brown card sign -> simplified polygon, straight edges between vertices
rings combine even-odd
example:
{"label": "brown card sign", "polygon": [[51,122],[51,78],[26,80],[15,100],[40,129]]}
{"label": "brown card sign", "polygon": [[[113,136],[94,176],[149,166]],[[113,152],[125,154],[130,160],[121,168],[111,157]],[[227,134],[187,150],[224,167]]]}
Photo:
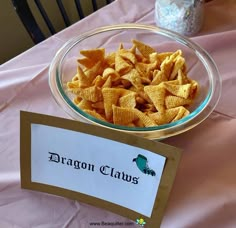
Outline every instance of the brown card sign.
{"label": "brown card sign", "polygon": [[21,111],[20,147],[21,177],[21,184],[22,188],[45,192],[66,197],[114,212],[130,219],[141,225],[147,224],[148,227],[159,227],[167,201],[174,179],[180,158],[180,150],[165,144],[149,140],[128,134],[76,121],[51,116]]}

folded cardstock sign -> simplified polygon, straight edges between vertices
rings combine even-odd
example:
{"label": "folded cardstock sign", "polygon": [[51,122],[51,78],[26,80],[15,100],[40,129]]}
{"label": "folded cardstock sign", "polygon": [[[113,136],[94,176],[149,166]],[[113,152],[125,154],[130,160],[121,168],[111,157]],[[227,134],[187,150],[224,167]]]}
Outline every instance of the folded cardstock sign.
{"label": "folded cardstock sign", "polygon": [[150,227],[159,227],[171,188],[173,183],[180,157],[180,150],[174,147],[132,135],[100,127],[71,120],[34,113],[25,112],[21,111],[20,149],[21,175],[21,184],[22,188],[45,192],[66,197],[114,212],[135,221],[146,223]]}

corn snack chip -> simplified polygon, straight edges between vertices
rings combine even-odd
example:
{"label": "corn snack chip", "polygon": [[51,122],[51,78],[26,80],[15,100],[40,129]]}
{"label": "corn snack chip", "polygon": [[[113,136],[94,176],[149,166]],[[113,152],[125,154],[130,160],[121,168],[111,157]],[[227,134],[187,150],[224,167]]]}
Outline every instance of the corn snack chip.
{"label": "corn snack chip", "polygon": [[67,82],[67,87],[70,92],[74,94],[73,102],[81,109],[89,115],[100,120],[119,125],[130,127],[151,127],[171,123],[181,119],[190,114],[188,108],[194,101],[200,89],[198,82],[188,77],[186,62],[181,50],[177,50],[173,52],[168,51],[160,53],[150,46],[133,38],[131,48],[125,48],[122,42],[115,52],[107,53],[104,48],[81,50],[80,53],[83,56],[77,60],[78,63],[77,72],[71,80]]}

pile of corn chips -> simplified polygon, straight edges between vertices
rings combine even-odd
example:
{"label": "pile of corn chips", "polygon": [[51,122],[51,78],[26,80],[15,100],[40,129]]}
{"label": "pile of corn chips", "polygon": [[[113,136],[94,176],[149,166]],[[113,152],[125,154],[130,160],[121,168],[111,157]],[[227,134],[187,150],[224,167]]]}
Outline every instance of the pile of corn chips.
{"label": "pile of corn chips", "polygon": [[73,102],[83,111],[96,118],[113,124],[131,127],[150,127],[170,123],[178,120],[186,116],[190,113],[187,108],[194,100],[199,90],[199,86],[198,82],[189,78],[186,72],[186,63],[181,51],[159,53],[150,46],[137,40],[132,40],[132,47],[126,50],[121,43],[116,52],[106,54],[104,48],[81,50],[80,52],[83,57],[77,60],[78,64],[77,73],[67,85],[68,90],[76,95]]}

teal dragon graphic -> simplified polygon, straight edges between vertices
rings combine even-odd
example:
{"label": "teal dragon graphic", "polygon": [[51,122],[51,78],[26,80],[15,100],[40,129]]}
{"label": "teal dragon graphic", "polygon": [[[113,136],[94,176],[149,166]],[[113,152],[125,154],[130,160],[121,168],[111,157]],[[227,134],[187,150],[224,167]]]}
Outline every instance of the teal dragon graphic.
{"label": "teal dragon graphic", "polygon": [[139,154],[136,159],[135,157],[133,160],[134,163],[135,161],[137,166],[140,170],[140,171],[144,173],[149,175],[154,176],[156,175],[155,171],[149,168],[148,166],[148,162],[146,157],[142,155]]}

